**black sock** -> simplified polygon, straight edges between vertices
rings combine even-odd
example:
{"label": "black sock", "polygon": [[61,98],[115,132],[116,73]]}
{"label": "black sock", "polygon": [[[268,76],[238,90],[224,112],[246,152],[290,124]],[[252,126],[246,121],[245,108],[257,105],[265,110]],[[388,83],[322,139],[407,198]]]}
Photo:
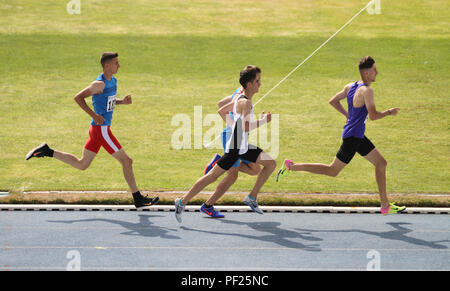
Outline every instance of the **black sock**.
{"label": "black sock", "polygon": [[134,196],[142,197],[141,193],[139,192],[141,191],[137,191],[137,192],[131,194]]}
{"label": "black sock", "polygon": [[53,157],[54,153],[54,150],[53,150],[49,148],[45,153],[44,155],[49,157]]}
{"label": "black sock", "polygon": [[211,208],[212,206],[213,205],[209,205],[205,203],[205,208]]}

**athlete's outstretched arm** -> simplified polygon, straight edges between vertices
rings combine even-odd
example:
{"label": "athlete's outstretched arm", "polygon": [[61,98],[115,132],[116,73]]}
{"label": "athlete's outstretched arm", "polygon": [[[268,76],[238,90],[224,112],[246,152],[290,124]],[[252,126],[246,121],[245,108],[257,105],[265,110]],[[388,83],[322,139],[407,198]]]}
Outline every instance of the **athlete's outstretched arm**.
{"label": "athlete's outstretched arm", "polygon": [[329,100],[329,104],[333,106],[337,111],[341,113],[348,118],[348,113],[345,109],[340,102],[341,100],[346,98],[348,92],[349,86],[350,85],[346,85],[343,90],[339,92]]}
{"label": "athlete's outstretched arm", "polygon": [[99,81],[95,81],[92,83],[87,87],[78,93],[74,98],[75,102],[88,114],[91,116],[96,124],[101,124],[104,122],[104,118],[100,115],[96,114],[87,104],[85,100],[85,98],[89,97],[95,94],[99,94],[103,92],[105,85],[103,82]]}
{"label": "athlete's outstretched arm", "polygon": [[369,114],[369,118],[372,120],[377,120],[385,117],[389,115],[396,115],[399,109],[400,108],[392,108],[382,112],[376,110],[376,107],[374,99],[374,94],[372,89],[370,88],[365,88],[363,92],[362,91],[364,98],[365,104]]}

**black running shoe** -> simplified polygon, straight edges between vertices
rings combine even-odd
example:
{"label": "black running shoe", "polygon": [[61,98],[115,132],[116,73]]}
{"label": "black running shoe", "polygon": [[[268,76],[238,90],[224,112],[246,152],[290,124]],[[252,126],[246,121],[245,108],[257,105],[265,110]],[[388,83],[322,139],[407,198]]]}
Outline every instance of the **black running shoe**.
{"label": "black running shoe", "polygon": [[133,193],[133,198],[135,207],[138,208],[149,206],[151,206],[157,204],[159,200],[159,198],[158,196],[154,198],[150,198],[146,196],[145,197],[143,196],[139,193]]}
{"label": "black running shoe", "polygon": [[30,158],[37,157],[43,157],[47,156],[52,157],[54,151],[50,149],[48,145],[45,142],[43,143],[29,152],[26,156],[26,160],[29,160]]}

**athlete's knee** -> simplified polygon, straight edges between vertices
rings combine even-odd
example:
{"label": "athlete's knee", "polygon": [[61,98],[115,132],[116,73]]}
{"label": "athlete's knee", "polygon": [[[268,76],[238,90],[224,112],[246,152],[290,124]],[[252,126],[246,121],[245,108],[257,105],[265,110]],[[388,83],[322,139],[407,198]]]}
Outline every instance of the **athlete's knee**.
{"label": "athlete's knee", "polygon": [[78,165],[77,168],[82,171],[84,171],[88,169],[91,163],[91,161],[88,161],[83,159],[81,160],[80,160]]}
{"label": "athlete's knee", "polygon": [[253,176],[257,176],[260,173],[261,169],[259,165],[255,164],[253,166],[249,167],[249,175]]}
{"label": "athlete's knee", "polygon": [[219,177],[211,172],[213,171],[210,171],[205,177],[207,180],[208,184],[214,183],[218,178]]}
{"label": "athlete's knee", "polygon": [[212,170],[208,172],[205,176],[208,182],[208,184],[214,183],[223,173],[223,172],[215,168],[220,168],[217,164]]}
{"label": "athlete's knee", "polygon": [[377,162],[375,166],[377,167],[375,168],[380,168],[382,169],[387,167],[387,162],[382,156]]}
{"label": "athlete's knee", "polygon": [[337,177],[339,174],[339,172],[337,171],[331,171],[329,175],[331,177]]}
{"label": "athlete's knee", "polygon": [[334,167],[330,167],[328,172],[328,176],[335,177],[337,177],[339,174],[341,170]]}
{"label": "athlete's knee", "polygon": [[123,166],[131,167],[133,163],[133,159],[126,155],[119,160]]}
{"label": "athlete's knee", "polygon": [[237,180],[239,173],[240,172],[233,170],[231,170],[227,172],[227,175],[225,179],[230,182],[233,182]]}
{"label": "athlete's knee", "polygon": [[127,162],[131,167],[133,163],[133,159],[127,156],[126,160],[126,164]]}
{"label": "athlete's knee", "polygon": [[264,167],[272,172],[273,171],[276,169],[276,161],[272,159],[271,160],[267,160],[264,165]]}
{"label": "athlete's knee", "polygon": [[270,155],[265,152],[262,152],[259,156],[257,160],[257,163],[261,164],[264,168],[265,171],[269,171],[272,172],[275,170],[276,166],[276,162]]}
{"label": "athlete's knee", "polygon": [[81,163],[79,167],[78,168],[79,170],[84,171],[88,169],[90,165],[91,164],[85,163]]}

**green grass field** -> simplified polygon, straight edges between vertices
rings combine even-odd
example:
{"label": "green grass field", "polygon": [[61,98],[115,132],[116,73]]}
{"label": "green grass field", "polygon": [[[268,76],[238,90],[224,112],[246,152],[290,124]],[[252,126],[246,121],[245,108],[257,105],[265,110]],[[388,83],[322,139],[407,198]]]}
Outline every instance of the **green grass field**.
{"label": "green grass field", "polygon": [[[172,133],[178,128],[170,123],[176,114],[188,114],[194,121],[194,106],[202,106],[203,116],[216,113],[217,101],[233,92],[238,85],[239,71],[247,64],[259,65],[263,70],[261,91],[254,97],[256,101],[362,8],[368,3],[360,0],[254,1],[218,0],[123,1],[81,0],[81,14],[69,15],[66,10],[67,1],[3,0],[0,4],[0,125],[0,189],[13,191],[44,190],[126,190],[127,186],[118,163],[102,149],[90,168],[83,172],[51,159],[23,159],[29,150],[45,140],[53,148],[79,155],[87,138],[90,119],[74,102],[73,97],[101,73],[99,58],[103,51],[118,51],[121,65],[117,78],[119,99],[129,93],[133,96],[133,105],[116,107],[112,130],[133,160],[138,187],[147,190],[187,190],[202,175],[205,164],[218,149],[193,149],[182,150],[175,150],[171,144]],[[346,84],[359,78],[356,64],[361,56],[370,55],[376,60],[379,74],[373,86],[378,110],[400,107],[399,115],[368,123],[366,134],[388,160],[388,192],[409,193],[450,193],[450,100],[448,92],[450,65],[450,14],[447,1],[381,1],[381,15],[364,12],[288,79],[254,108],[257,115],[264,110],[279,115],[279,150],[276,159],[279,166],[286,157],[298,162],[331,162],[339,147],[344,118],[328,104],[328,100]],[[373,166],[357,155],[347,168],[335,179],[306,173],[296,173],[279,185],[274,182],[275,173],[263,188],[262,192],[343,192],[377,192]],[[250,189],[256,179],[242,174],[231,191]],[[203,135],[211,127],[203,126]],[[207,190],[216,188],[214,183]]]}

